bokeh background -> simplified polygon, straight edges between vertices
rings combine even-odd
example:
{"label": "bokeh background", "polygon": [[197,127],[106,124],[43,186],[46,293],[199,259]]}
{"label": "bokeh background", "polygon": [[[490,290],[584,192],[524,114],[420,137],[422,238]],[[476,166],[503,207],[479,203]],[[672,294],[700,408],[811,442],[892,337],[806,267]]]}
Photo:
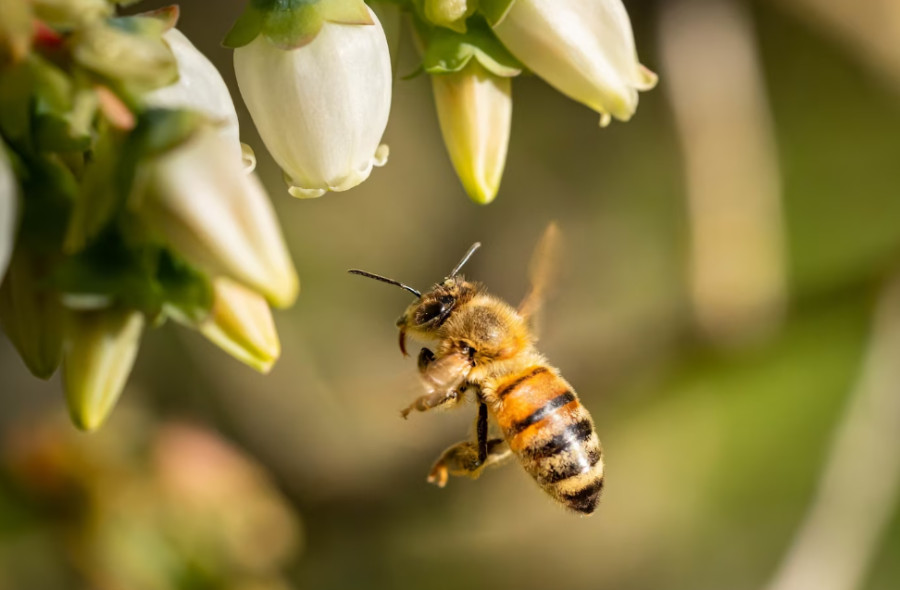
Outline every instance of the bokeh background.
{"label": "bokeh background", "polygon": [[[284,354],[269,377],[258,375],[185,330],[171,326],[149,331],[120,406],[99,434],[83,435],[66,423],[59,383],[33,380],[5,338],[0,343],[0,589],[184,589],[391,588],[890,590],[900,587],[900,257],[900,6],[893,0],[627,0],[642,61],[661,75],[659,87],[643,95],[635,119],[600,130],[594,113],[564,98],[534,76],[515,79],[512,139],[503,185],[495,203],[483,208],[468,202],[445,155],[427,78],[399,79],[416,68],[415,52],[405,31],[396,56],[398,76],[387,134],[392,160],[357,189],[311,201],[292,200],[242,108],[228,51],[218,43],[242,8],[239,0],[184,0],[179,27],[219,66],[239,105],[243,140],[254,147],[303,281],[298,305],[276,317]],[[559,509],[515,463],[488,472],[478,481],[453,479],[443,491],[426,484],[424,475],[439,452],[470,433],[475,407],[400,419],[398,411],[418,393],[414,362],[397,351],[394,321],[410,300],[405,292],[345,274],[351,266],[384,273],[422,288],[443,277],[472,241],[484,243],[466,273],[513,303],[523,295],[531,250],[549,220],[557,220],[565,240],[558,284],[546,309],[540,346],[574,386],[596,421],[607,459],[607,487],[598,512],[583,519]]]}

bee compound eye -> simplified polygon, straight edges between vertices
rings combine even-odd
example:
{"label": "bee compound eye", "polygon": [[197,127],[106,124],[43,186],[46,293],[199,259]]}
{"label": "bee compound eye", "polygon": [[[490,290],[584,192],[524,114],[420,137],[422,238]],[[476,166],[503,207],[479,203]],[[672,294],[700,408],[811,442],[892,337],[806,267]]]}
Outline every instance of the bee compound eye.
{"label": "bee compound eye", "polygon": [[443,307],[442,303],[438,301],[433,301],[422,306],[417,310],[416,317],[417,323],[420,325],[425,324],[435,319],[442,313]]}
{"label": "bee compound eye", "polygon": [[452,309],[455,304],[455,299],[451,296],[446,295],[424,304],[416,311],[416,321],[418,325],[423,325],[440,318],[444,318],[448,312]]}

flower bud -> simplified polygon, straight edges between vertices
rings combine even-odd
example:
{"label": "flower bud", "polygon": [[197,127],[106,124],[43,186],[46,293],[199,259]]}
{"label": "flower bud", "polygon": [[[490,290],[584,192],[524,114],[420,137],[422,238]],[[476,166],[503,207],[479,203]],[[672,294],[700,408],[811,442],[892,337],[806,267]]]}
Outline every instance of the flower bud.
{"label": "flower bud", "polygon": [[152,165],[150,192],[140,205],[141,211],[151,227],[163,235],[174,248],[192,264],[205,268],[215,275],[225,275],[264,295],[274,305],[282,307],[291,305],[297,296],[299,283],[273,209],[263,186],[254,174],[247,174],[239,167],[234,165],[233,154],[224,140],[210,127],[201,126],[182,144],[157,157]]}
{"label": "flower bud", "polygon": [[460,71],[431,76],[438,116],[444,141],[457,174],[471,199],[480,204],[490,203],[497,194],[506,159],[512,114],[511,79],[495,75],[480,65],[479,61],[474,59]]}
{"label": "flower bud", "polygon": [[12,2],[0,1],[0,63],[18,63],[28,54],[32,41],[35,36],[35,27],[33,15],[33,6],[27,2]]}
{"label": "flower bud", "polygon": [[367,9],[373,25],[361,25],[324,22],[312,41],[292,49],[280,49],[263,35],[234,50],[234,65],[240,91],[263,141],[275,160],[283,170],[290,194],[297,197],[319,197],[327,191],[343,191],[358,185],[368,177],[373,166],[381,166],[387,161],[387,146],[379,144],[387,123],[391,99],[391,61],[385,36],[379,21],[371,9]]}
{"label": "flower bud", "polygon": [[[177,65],[173,55],[160,36],[152,34],[148,31],[144,33],[128,31],[105,22],[101,21],[78,29],[72,36],[72,56],[78,64],[93,72],[129,87],[145,90],[155,89],[172,83],[177,79]],[[161,23],[154,26],[163,27]]]}
{"label": "flower bud", "polygon": [[89,431],[97,429],[105,420],[115,405],[126,383],[138,351],[145,318],[139,311],[107,309],[87,312],[67,312],[64,326],[63,369],[63,381],[71,417],[76,427]]}
{"label": "flower bud", "polygon": [[207,338],[226,352],[242,362],[262,373],[268,373],[280,354],[280,344],[269,306],[263,297],[239,284],[224,277],[219,277],[214,280],[214,303],[209,316],[196,327]]}
{"label": "flower bud", "polygon": [[465,20],[474,13],[476,6],[475,2],[464,0],[424,0],[423,11],[425,16],[428,20],[436,25],[443,26],[454,30],[458,32],[465,32],[466,28],[465,24]]}
{"label": "flower bud", "polygon": [[60,364],[62,342],[62,323],[63,309],[57,294],[46,288],[46,265],[37,257],[20,248],[12,258],[0,288],[0,324],[30,372],[38,378],[49,379]]}
{"label": "flower bud", "polygon": [[2,283],[12,252],[15,241],[16,230],[18,219],[18,184],[5,150],[5,146],[0,141],[0,283]]}
{"label": "flower bud", "polygon": [[219,126],[219,131],[227,140],[235,158],[242,158],[242,146],[239,139],[239,125],[237,113],[228,89],[218,70],[191,42],[179,29],[171,28],[162,35],[174,55],[178,70],[178,79],[175,83],[153,91],[144,96],[145,102],[149,107],[194,110],[202,113]]}
{"label": "flower bud", "polygon": [[114,5],[106,0],[33,0],[35,15],[42,21],[52,26],[71,27],[89,23],[112,16],[114,12]]}
{"label": "flower bud", "polygon": [[600,113],[602,126],[608,125],[612,116],[625,122],[633,115],[638,103],[638,90],[649,90],[656,85],[656,75],[638,63],[630,21],[621,0],[514,0],[503,14],[493,15],[492,24],[495,34],[510,51],[529,68],[562,93]]}

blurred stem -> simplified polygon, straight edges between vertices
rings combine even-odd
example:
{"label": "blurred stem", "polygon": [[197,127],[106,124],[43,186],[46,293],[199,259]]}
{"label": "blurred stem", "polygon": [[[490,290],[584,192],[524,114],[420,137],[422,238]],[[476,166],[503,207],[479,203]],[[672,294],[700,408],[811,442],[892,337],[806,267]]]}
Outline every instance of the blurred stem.
{"label": "blurred stem", "polygon": [[697,321],[710,338],[722,344],[734,344],[768,333],[780,323],[785,300],[785,270],[780,186],[773,127],[749,14],[733,0],[676,0],[664,5],[661,23],[661,56],[668,81],[668,94],[683,152],[689,204],[690,240],[690,290]]}
{"label": "blurred stem", "polygon": [[863,2],[849,2],[845,0],[775,0],[774,3],[785,6],[805,22],[819,25],[829,34],[852,51],[870,68],[893,85],[895,91],[900,91],[900,4],[895,0],[870,0]]}
{"label": "blurred stem", "polygon": [[889,524],[900,492],[900,365],[896,360],[900,354],[900,274],[884,290],[877,309],[872,334],[859,379],[851,393],[847,408],[839,423],[811,506],[779,568],[766,590],[851,590],[863,587],[867,572]]}

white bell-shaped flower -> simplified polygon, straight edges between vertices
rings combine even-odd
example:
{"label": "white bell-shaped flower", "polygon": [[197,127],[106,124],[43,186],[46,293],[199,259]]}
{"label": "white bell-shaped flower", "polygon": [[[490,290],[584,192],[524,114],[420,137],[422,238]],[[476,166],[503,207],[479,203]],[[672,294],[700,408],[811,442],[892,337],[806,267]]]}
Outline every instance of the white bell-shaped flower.
{"label": "white bell-shaped flower", "polygon": [[0,143],[0,283],[2,283],[12,252],[14,244],[18,210],[18,184],[2,143]]}
{"label": "white bell-shaped flower", "polygon": [[368,8],[373,25],[325,23],[311,42],[293,49],[279,49],[263,35],[234,51],[234,64],[239,88],[263,142],[283,171],[291,194],[297,197],[319,197],[327,191],[343,191],[358,185],[368,177],[373,166],[383,165],[387,158],[387,145],[379,145],[388,120],[392,87],[391,60],[384,32],[375,14]]}
{"label": "white bell-shaped flower", "polygon": [[186,36],[177,29],[172,28],[162,36],[171,49],[176,59],[179,76],[176,82],[168,86],[152,91],[144,96],[145,103],[149,106],[159,108],[186,109],[202,112],[212,121],[217,124],[220,132],[228,140],[229,149],[233,151],[236,158],[245,158],[245,165],[250,171],[255,165],[255,160],[245,146],[241,145],[239,137],[239,121],[231,95],[223,78],[211,61],[196,48]]}
{"label": "white bell-shaped flower", "polygon": [[285,307],[293,303],[298,293],[299,282],[274,211],[263,186],[254,174],[247,174],[233,163],[226,141],[209,127],[202,127],[183,143],[160,156],[152,163],[149,192],[139,205],[141,216],[190,262],[216,275],[225,275],[264,295],[274,306]]}
{"label": "white bell-shaped flower", "polygon": [[562,93],[600,113],[602,126],[607,125],[613,117],[627,122],[638,107],[638,90],[648,90],[656,84],[656,75],[638,62],[630,19],[621,0],[513,0],[508,9],[493,25],[494,32],[506,47],[530,69]]}

